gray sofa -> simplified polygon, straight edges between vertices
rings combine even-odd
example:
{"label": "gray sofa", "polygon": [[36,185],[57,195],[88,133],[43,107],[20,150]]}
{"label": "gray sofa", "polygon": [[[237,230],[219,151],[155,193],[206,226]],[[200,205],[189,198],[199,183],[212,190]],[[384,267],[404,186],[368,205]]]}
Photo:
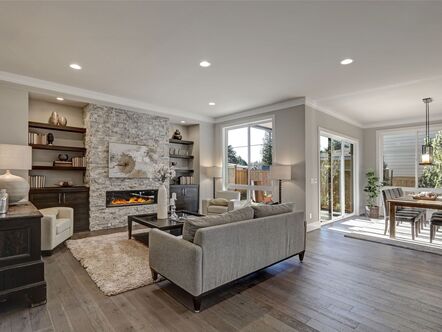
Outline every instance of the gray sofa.
{"label": "gray sofa", "polygon": [[290,212],[282,214],[235,222],[198,229],[193,242],[188,241],[156,229],[151,230],[149,236],[149,258],[154,280],[156,280],[159,274],[186,291],[192,295],[195,311],[199,313],[202,296],[223,285],[296,255],[302,261],[304,256],[306,228],[303,212]]}

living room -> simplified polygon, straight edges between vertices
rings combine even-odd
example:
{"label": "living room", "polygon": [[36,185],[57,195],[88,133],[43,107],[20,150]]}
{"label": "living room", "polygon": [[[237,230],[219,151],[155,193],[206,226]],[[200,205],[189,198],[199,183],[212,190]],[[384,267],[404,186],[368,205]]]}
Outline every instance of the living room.
{"label": "living room", "polygon": [[442,326],[440,297],[441,285],[442,225],[441,156],[442,128],[440,43],[442,5],[436,2],[354,2],[191,2],[81,2],[7,1],[0,3],[0,38],[5,46],[0,56],[0,227],[0,331],[197,330],[222,331],[247,330],[441,330]]}

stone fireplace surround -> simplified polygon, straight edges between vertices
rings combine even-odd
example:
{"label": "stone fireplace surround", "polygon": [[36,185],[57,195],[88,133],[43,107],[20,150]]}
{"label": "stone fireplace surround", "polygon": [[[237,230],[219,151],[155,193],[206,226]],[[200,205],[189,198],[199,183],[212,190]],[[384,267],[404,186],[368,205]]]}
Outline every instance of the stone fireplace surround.
{"label": "stone fireplace surround", "polygon": [[90,189],[90,230],[127,226],[127,215],[150,213],[156,212],[157,204],[119,207],[120,208],[106,207],[106,191],[148,189],[158,189],[159,183],[153,179],[142,179],[108,178],[109,142],[117,143],[143,145],[155,147],[158,155],[158,165],[169,165],[169,143],[168,139],[169,119],[162,117],[110,107],[91,104],[84,109],[84,120],[86,128],[85,143],[87,150],[86,156],[87,160],[86,181],[89,185]]}

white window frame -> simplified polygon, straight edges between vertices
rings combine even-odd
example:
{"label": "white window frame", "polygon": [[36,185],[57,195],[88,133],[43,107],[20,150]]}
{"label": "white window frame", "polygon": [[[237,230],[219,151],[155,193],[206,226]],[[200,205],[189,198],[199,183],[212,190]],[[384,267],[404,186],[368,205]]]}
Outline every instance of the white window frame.
{"label": "white window frame", "polygon": [[[320,127],[318,129],[318,144],[317,149],[318,167],[317,180],[319,202],[318,207],[318,213],[319,219],[322,225],[326,225],[352,216],[359,215],[359,199],[359,168],[359,145],[360,143],[358,139],[345,135]],[[328,221],[321,221],[321,191],[320,172],[321,168],[320,159],[320,140],[321,136],[324,136],[333,139],[353,144],[353,213],[345,213],[345,209],[343,209],[343,214]],[[341,200],[346,198],[341,192]],[[341,191],[345,188],[344,187],[341,182]],[[341,162],[341,168],[343,166]]]}
{"label": "white window frame", "polygon": [[[376,162],[377,168],[377,172],[379,179],[383,181],[383,162],[384,158],[383,151],[383,140],[384,136],[390,134],[406,132],[415,131],[416,140],[415,155],[415,170],[414,174],[415,178],[415,187],[402,187],[403,189],[411,191],[426,191],[424,190],[433,191],[438,193],[442,193],[442,188],[426,188],[418,186],[419,175],[418,173],[420,157],[421,149],[423,142],[419,142],[419,131],[425,131],[425,125],[420,126],[404,127],[400,128],[380,130],[376,130],[376,147],[377,151],[376,155],[377,159]],[[431,125],[431,130],[442,131],[442,124]],[[388,186],[385,188],[389,188]]]}
{"label": "white window frame", "polygon": [[[228,139],[228,130],[243,128],[248,127],[247,149],[248,147],[248,159],[250,163],[250,152],[251,154],[250,143],[251,139],[250,134],[250,128],[259,124],[271,122],[272,124],[272,160],[275,161],[275,139],[274,116],[259,118],[260,119],[254,119],[250,121],[246,121],[232,125],[223,127],[223,167],[222,174],[223,190],[238,189],[247,191],[247,201],[251,201],[251,192],[255,190],[269,191],[273,193],[274,189],[272,185],[266,186],[259,186],[247,184],[248,185],[234,184],[228,184],[228,157],[227,153]],[[250,172],[248,172],[248,183],[250,183]],[[248,170],[250,167],[248,164]]]}

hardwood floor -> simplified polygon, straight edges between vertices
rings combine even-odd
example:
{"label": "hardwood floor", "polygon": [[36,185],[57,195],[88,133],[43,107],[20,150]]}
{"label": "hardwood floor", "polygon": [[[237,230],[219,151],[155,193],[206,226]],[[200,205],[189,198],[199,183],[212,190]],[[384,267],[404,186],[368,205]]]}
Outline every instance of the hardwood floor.
{"label": "hardwood floor", "polygon": [[325,229],[308,234],[308,243],[304,263],[294,258],[263,271],[209,296],[203,302],[203,312],[196,314],[187,309],[182,303],[191,308],[191,299],[166,281],[110,297],[103,295],[91,280],[86,272],[65,248],[56,251],[53,256],[45,258],[46,278],[48,285],[48,305],[29,309],[18,299],[0,304],[0,331],[234,331],[398,331],[442,331],[442,256],[382,245],[364,241],[344,238],[342,234]]}

